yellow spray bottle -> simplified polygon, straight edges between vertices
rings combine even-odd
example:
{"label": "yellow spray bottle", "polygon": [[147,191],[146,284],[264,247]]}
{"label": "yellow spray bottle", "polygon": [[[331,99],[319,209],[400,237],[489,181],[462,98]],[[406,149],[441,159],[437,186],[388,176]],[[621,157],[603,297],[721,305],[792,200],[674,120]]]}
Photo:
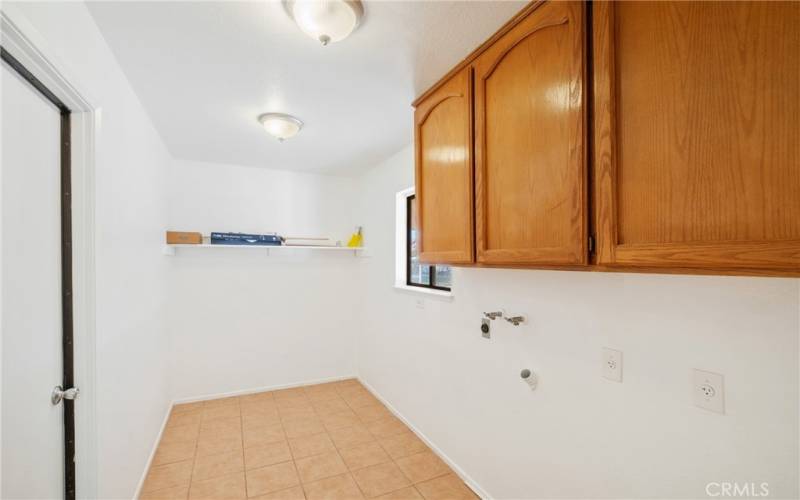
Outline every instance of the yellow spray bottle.
{"label": "yellow spray bottle", "polygon": [[361,247],[363,243],[362,229],[361,225],[356,228],[356,232],[352,235],[347,244],[347,247],[355,248],[356,247]]}

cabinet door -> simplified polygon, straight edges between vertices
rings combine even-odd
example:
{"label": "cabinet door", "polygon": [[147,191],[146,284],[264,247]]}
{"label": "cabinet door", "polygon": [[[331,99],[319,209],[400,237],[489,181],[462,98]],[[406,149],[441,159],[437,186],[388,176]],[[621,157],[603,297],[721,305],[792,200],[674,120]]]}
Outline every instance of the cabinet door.
{"label": "cabinet door", "polygon": [[800,62],[800,2],[595,2],[593,6],[595,130],[595,198],[599,264],[611,265],[702,268],[715,270],[758,269],[800,269]]}
{"label": "cabinet door", "polygon": [[470,68],[465,68],[454,76],[445,84],[419,104],[415,112],[416,182],[415,188],[419,221],[420,260],[426,263],[471,263],[473,259],[473,197],[471,75]]}
{"label": "cabinet door", "polygon": [[479,262],[498,264],[565,265],[585,264],[587,260],[587,230],[584,81],[584,2],[546,2],[538,7],[475,60],[476,182],[476,237]]}

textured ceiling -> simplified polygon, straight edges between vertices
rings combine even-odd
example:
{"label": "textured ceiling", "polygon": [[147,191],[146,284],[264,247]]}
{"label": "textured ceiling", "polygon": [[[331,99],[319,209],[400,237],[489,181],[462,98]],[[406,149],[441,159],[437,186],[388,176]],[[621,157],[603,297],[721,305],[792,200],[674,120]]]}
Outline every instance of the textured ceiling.
{"label": "textured ceiling", "polygon": [[[323,173],[348,174],[370,167],[412,141],[412,100],[481,43],[523,6],[525,2],[366,2],[366,17],[357,31],[346,40],[325,47],[303,34],[285,13],[280,2],[92,2],[88,4],[93,17],[167,145],[175,158]],[[291,113],[307,124],[298,136],[281,144],[265,134],[256,119],[259,114],[270,111]]]}

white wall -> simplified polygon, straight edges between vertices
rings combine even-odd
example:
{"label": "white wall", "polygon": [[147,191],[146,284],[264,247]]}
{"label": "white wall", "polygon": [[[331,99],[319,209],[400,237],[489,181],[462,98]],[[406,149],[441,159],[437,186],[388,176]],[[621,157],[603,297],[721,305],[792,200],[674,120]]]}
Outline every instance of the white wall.
{"label": "white wall", "polygon": [[[181,399],[351,375],[355,374],[354,345],[358,319],[354,314],[360,295],[358,277],[361,261],[348,252],[331,254],[319,251],[289,252],[278,250],[267,256],[266,250],[245,248],[241,249],[181,249],[173,259],[170,320],[173,396]],[[275,232],[285,236],[325,236],[346,242],[358,221],[354,217],[354,179],[241,166],[175,161],[170,171],[169,223],[172,229],[208,233],[212,231]]]}
{"label": "white wall", "polygon": [[[798,497],[798,351],[800,290],[797,279],[782,279],[477,269],[455,269],[453,301],[424,297],[424,309],[418,309],[418,296],[393,289],[395,192],[413,184],[413,156],[410,146],[363,176],[361,210],[373,257],[364,263],[364,297],[357,351],[359,374],[493,498],[705,498],[705,484],[712,481],[768,482],[771,498]],[[692,407],[689,374],[694,367],[722,373],[726,384],[727,414],[723,416]],[[499,307],[529,316],[531,323],[516,328],[505,322],[494,322],[491,342],[480,338],[480,312]],[[624,381],[621,385],[601,378],[600,355],[603,345],[624,351]],[[530,368],[540,375],[540,388],[533,393],[518,378],[522,368]]]}
{"label": "white wall", "polygon": [[[46,44],[56,66],[91,103],[102,110],[96,143],[96,318],[98,478],[97,496],[101,498],[131,498],[134,493],[170,401],[167,378],[167,342],[165,326],[165,312],[168,266],[161,250],[166,220],[166,168],[171,158],[84,5],[80,3],[29,3],[5,2],[2,9],[13,9],[18,19],[36,33],[25,33],[28,37]],[[79,494],[87,494],[86,485],[78,484]],[[75,410],[81,412],[80,399]]]}

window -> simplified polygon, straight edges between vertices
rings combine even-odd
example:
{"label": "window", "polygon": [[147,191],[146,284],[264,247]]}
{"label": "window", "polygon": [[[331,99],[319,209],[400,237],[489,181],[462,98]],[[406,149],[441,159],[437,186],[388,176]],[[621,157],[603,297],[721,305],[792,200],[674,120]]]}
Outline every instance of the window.
{"label": "window", "polygon": [[451,267],[442,265],[433,265],[422,263],[419,259],[417,222],[416,211],[416,201],[414,193],[405,197],[406,207],[406,229],[405,233],[406,249],[405,269],[406,273],[405,285],[410,286],[430,288],[438,290],[451,291]]}

